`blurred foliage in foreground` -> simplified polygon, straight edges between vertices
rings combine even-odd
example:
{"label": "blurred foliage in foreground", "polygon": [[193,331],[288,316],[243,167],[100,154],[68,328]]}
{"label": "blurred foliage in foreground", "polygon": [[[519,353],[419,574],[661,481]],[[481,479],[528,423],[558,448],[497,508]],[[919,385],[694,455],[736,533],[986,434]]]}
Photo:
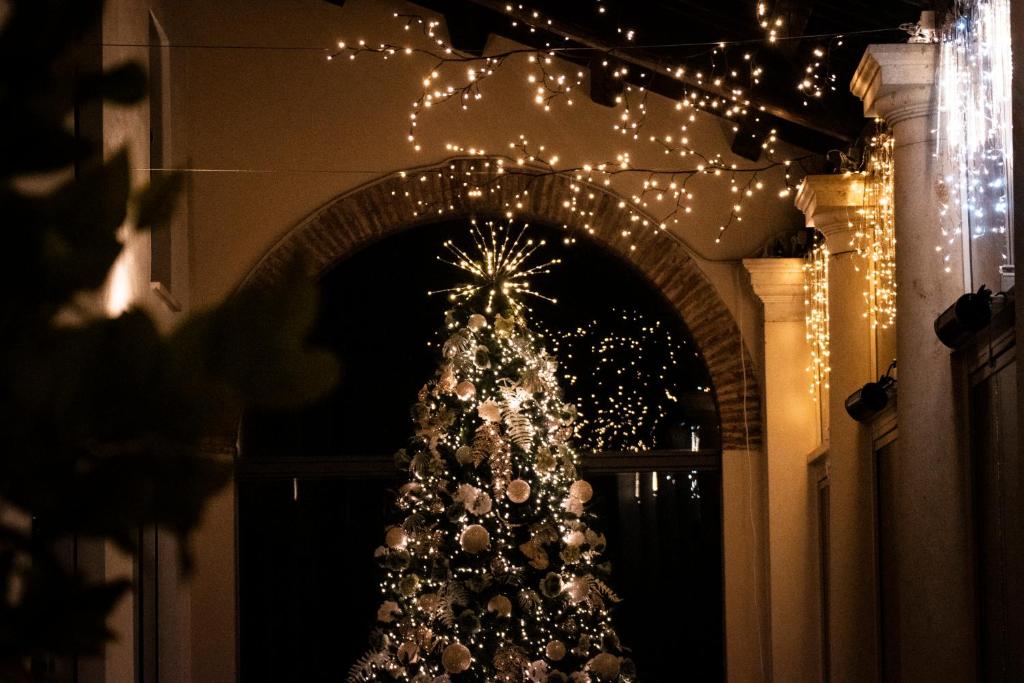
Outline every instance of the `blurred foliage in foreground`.
{"label": "blurred foliage in foreground", "polygon": [[[140,526],[156,524],[177,536],[185,569],[189,566],[187,536],[196,527],[206,501],[229,481],[231,464],[200,452],[199,440],[212,424],[249,407],[291,406],[317,398],[332,386],[339,371],[332,356],[304,347],[315,314],[315,291],[298,266],[278,288],[241,292],[220,307],[190,316],[165,337],[146,313],[132,309],[116,318],[88,313],[82,297],[100,292],[122,248],[118,233],[126,221],[143,230],[168,216],[181,178],[165,173],[141,192],[131,192],[127,153],[103,154],[100,140],[86,141],[70,124],[76,112],[101,102],[128,107],[146,99],[144,68],[131,62],[95,74],[84,71],[76,56],[98,25],[103,0],[17,0],[9,3],[0,34],[0,220],[6,240],[7,264],[0,275],[0,540],[0,681],[27,679],[32,658],[95,653],[109,637],[107,615],[129,586],[126,582],[92,582],[65,565],[55,548],[69,539],[108,539],[128,553],[137,553]],[[26,176],[63,171],[66,178],[43,193],[24,191]]]}

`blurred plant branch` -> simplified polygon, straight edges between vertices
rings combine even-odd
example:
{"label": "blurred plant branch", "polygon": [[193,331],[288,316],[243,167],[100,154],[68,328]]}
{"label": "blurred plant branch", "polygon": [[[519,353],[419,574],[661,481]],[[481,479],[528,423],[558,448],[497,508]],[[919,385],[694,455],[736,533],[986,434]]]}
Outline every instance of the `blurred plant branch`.
{"label": "blurred plant branch", "polygon": [[[9,4],[0,33],[0,212],[8,259],[0,277],[0,586],[0,680],[28,680],[32,658],[95,653],[109,637],[107,615],[131,585],[126,581],[90,581],[61,560],[54,547],[63,540],[81,538],[107,539],[129,554],[138,552],[139,527],[156,524],[177,536],[184,568],[189,569],[188,536],[197,526],[206,501],[231,479],[231,463],[201,451],[200,440],[212,426],[251,407],[300,405],[331,389],[339,372],[334,357],[305,345],[317,308],[315,288],[298,263],[279,287],[241,292],[218,307],[190,316],[164,336],[147,313],[134,308],[113,319],[103,315],[77,316],[73,325],[55,319],[87,294],[99,295],[122,248],[122,227],[133,217],[133,229],[143,230],[170,214],[181,178],[163,174],[138,193],[131,188],[127,150],[104,156],[100,140],[86,140],[68,123],[76,106],[91,103],[131,106],[146,98],[144,67],[128,62],[99,73],[85,72],[75,60],[76,51],[100,22],[103,0],[15,0]],[[24,179],[38,173],[70,178],[42,193],[24,191]]]}

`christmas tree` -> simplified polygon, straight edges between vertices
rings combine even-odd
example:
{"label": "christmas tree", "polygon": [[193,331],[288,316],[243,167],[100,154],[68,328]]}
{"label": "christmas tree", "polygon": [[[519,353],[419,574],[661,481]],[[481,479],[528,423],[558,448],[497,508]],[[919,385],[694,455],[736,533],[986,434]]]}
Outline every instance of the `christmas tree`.
{"label": "christmas tree", "polygon": [[445,245],[454,257],[449,262],[472,275],[473,282],[446,291],[454,306],[447,314],[440,369],[420,391],[413,413],[416,429],[411,445],[396,456],[410,478],[396,493],[397,523],[386,530],[376,555],[384,569],[382,597],[370,651],[352,668],[349,681],[408,681],[416,683],[502,682],[623,683],[635,680],[635,667],[624,654],[607,610],[618,598],[604,581],[611,568],[601,560],[606,538],[590,527],[586,506],[594,491],[578,474],[579,459],[571,444],[576,414],[574,407],[563,402],[556,377],[557,361],[545,352],[541,338],[526,327],[526,296],[544,297],[530,289],[529,277],[547,272],[554,261],[531,267],[526,262],[543,243],[525,238],[525,227],[513,236],[512,225],[478,227],[474,221],[471,231],[478,255],[474,256],[449,242]]}

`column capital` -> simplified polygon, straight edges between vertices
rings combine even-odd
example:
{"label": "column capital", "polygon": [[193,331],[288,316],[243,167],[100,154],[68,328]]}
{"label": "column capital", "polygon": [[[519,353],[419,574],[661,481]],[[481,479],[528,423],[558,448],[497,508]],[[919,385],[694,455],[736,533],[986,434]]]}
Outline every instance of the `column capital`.
{"label": "column capital", "polygon": [[796,207],[805,214],[805,226],[816,228],[825,236],[829,251],[833,254],[839,254],[853,250],[851,243],[853,236],[852,224],[864,201],[864,182],[861,176],[851,173],[837,174],[807,175],[801,184],[795,200]]}
{"label": "column capital", "polygon": [[743,266],[748,272],[752,289],[763,303],[765,323],[774,322],[801,322],[805,319],[804,260],[799,258],[753,258],[743,260]]}
{"label": "column capital", "polygon": [[932,115],[937,110],[936,83],[939,59],[939,45],[932,43],[909,43],[905,44],[873,44],[868,46],[854,75],[850,87],[851,92],[863,101],[865,117],[882,117],[892,127],[905,120]]}

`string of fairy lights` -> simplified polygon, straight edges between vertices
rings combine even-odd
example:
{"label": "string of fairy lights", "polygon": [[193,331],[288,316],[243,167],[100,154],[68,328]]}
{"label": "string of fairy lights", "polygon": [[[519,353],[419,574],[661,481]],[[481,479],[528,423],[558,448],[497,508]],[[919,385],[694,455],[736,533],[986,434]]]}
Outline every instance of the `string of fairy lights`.
{"label": "string of fairy lights", "polygon": [[[680,361],[684,355],[696,355],[686,339],[677,339],[663,323],[638,311],[614,308],[605,318],[584,323],[571,330],[545,333],[554,354],[564,359],[563,380],[578,409],[576,439],[581,448],[592,452],[609,451],[641,452],[664,447],[662,430],[670,418],[677,415],[681,391],[711,393],[710,385],[681,386]],[[699,433],[699,424],[695,423],[686,426]]]}
{"label": "string of fairy lights", "polygon": [[[642,452],[666,447],[664,440],[671,426],[686,433],[675,435],[672,445],[697,452],[701,448],[701,429],[709,427],[680,408],[683,392],[709,394],[712,387],[692,382],[692,378],[682,376],[680,362],[685,355],[700,356],[689,348],[688,340],[678,338],[660,321],[635,310],[613,308],[605,318],[586,322],[569,331],[543,332],[554,354],[562,359],[561,378],[578,411],[575,427],[575,439],[581,450],[593,452],[611,451]],[[699,474],[694,470],[685,474],[690,500],[700,500]],[[637,471],[634,475],[634,499],[642,503],[642,474]],[[650,492],[657,497],[661,474],[650,472]],[[666,483],[675,484],[679,475],[666,474]],[[678,425],[669,420],[682,420]]]}
{"label": "string of fairy lights", "polygon": [[[760,123],[763,109],[749,93],[765,77],[750,41],[708,43],[692,60],[701,64],[661,64],[648,70],[620,62],[613,53],[636,47],[636,30],[623,27],[616,29],[627,43],[613,48],[552,44],[550,39],[543,48],[518,47],[482,55],[461,54],[442,34],[440,21],[420,16],[394,13],[406,33],[417,34],[425,44],[388,42],[342,41],[328,59],[347,58],[350,62],[362,55],[427,57],[432,63],[421,78],[419,95],[412,100],[406,139],[416,152],[423,149],[418,132],[430,114],[449,102],[466,111],[484,96],[484,84],[507,65],[516,62],[524,63],[530,102],[547,112],[571,110],[587,76],[585,72],[558,57],[574,53],[604,55],[598,64],[621,91],[614,96],[615,115],[611,130],[630,147],[603,161],[582,160],[567,164],[543,144],[531,144],[522,133],[497,154],[457,142],[445,143],[445,151],[490,158],[478,177],[468,172],[463,192],[467,198],[477,198],[502,183],[500,176],[510,173],[556,173],[579,182],[609,187],[617,176],[643,177],[642,186],[621,207],[626,213],[627,231],[645,226],[662,230],[682,224],[695,213],[697,200],[691,180],[700,177],[726,183],[734,199],[718,227],[717,244],[728,230],[743,223],[745,203],[768,188],[780,198],[790,198],[811,155],[777,159],[777,130],[768,130],[762,145],[764,162],[741,164],[717,154],[702,154],[691,139],[690,128],[700,111],[712,112],[734,121],[733,132],[739,132],[742,118]],[[675,131],[647,133],[649,88],[645,84],[661,71],[681,81],[684,90],[673,109],[682,120]],[[505,4],[504,9],[513,27],[550,33],[557,22],[521,4]],[[826,53],[817,47],[797,89],[818,98],[826,91],[829,78],[822,70]],[[681,169],[672,165],[639,168],[632,163],[639,145],[652,145],[670,159],[693,161]],[[586,193],[569,198],[572,210],[590,211]],[[424,211],[443,214],[449,207],[437,204],[423,207]],[[598,1],[594,6],[598,15],[606,13],[606,5]],[[725,58],[740,49],[743,57]],[[571,36],[561,35],[568,44]]]}

